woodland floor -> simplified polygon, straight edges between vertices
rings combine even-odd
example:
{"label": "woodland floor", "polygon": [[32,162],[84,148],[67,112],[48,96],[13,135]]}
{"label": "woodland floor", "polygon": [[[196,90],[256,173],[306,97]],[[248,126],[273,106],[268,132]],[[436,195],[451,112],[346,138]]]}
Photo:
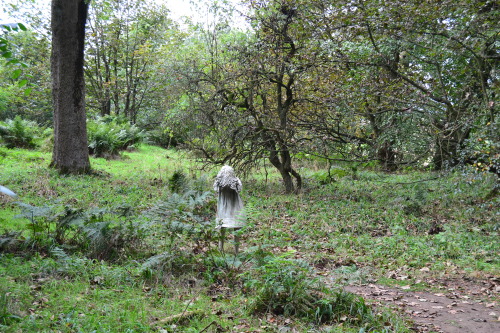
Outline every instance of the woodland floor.
{"label": "woodland floor", "polygon": [[[392,328],[394,332],[407,332],[408,326],[415,332],[454,333],[500,333],[500,279],[498,262],[499,198],[485,199],[487,187],[454,182],[462,174],[427,180],[428,174],[413,172],[389,175],[368,171],[356,172],[337,168],[336,182],[320,185],[321,169],[310,169],[306,194],[290,197],[280,193],[279,181],[248,180],[244,199],[249,210],[250,226],[241,236],[242,265],[230,269],[215,260],[204,262],[202,256],[218,243],[214,235],[195,241],[186,235],[176,238],[175,248],[195,249],[170,264],[193,267],[193,271],[183,273],[181,277],[157,274],[174,285],[153,284],[149,286],[137,265],[148,256],[166,248],[168,237],[149,235],[137,255],[133,251],[123,266],[90,260],[72,255],[60,273],[57,269],[58,257],[35,257],[25,265],[14,257],[7,260],[0,284],[0,318],[15,314],[20,320],[12,323],[12,331],[64,331],[67,320],[83,331],[99,330],[122,331],[132,327],[136,331],[172,331],[160,318],[166,314],[188,313],[186,303],[205,315],[179,327],[174,331],[205,332],[345,332],[362,332],[364,328],[350,327],[341,320],[333,325],[316,326],[269,312],[259,315],[241,314],[242,306],[253,294],[230,294],[231,282],[240,281],[238,275],[250,267],[256,254],[250,249],[262,246],[262,253],[273,257],[304,261],[311,270],[308,277],[317,277],[331,289],[343,288],[362,297],[377,309],[373,316],[382,315],[388,307],[401,319],[382,326]],[[0,175],[0,183],[17,190],[25,203],[42,208],[52,205],[60,212],[67,206],[87,212],[99,207],[108,212],[104,220],[131,221],[142,215],[119,219],[113,212],[123,207],[136,207],[139,212],[169,199],[168,177],[187,163],[183,154],[146,146],[136,152],[129,152],[122,160],[93,159],[95,168],[104,172],[100,177],[60,177],[39,163],[50,161],[47,154],[22,150],[11,152],[4,160],[6,173]],[[0,197],[0,224],[6,231],[27,229],[28,221],[16,220],[19,211],[12,198]],[[199,213],[199,217],[212,216],[216,202],[213,198]],[[213,258],[229,258],[232,250],[231,235],[227,235],[227,252]],[[46,283],[37,286],[38,271],[47,272]],[[209,294],[203,295],[205,285],[220,287]],[[200,275],[205,279],[199,290],[193,287]],[[104,317],[122,316],[121,324]],[[53,234],[47,230],[46,235],[49,241]],[[68,288],[59,294],[58,287]],[[179,199],[178,207],[187,203]],[[4,305],[2,314],[2,291],[4,296]],[[36,323],[38,330],[30,330]],[[38,298],[33,302],[33,291]]]}
{"label": "woodland floor", "polygon": [[470,332],[479,333],[487,333],[500,332],[500,308],[498,302],[493,300],[493,293],[498,294],[499,280],[494,278],[488,280],[474,283],[463,280],[442,281],[436,282],[443,291],[435,293],[424,291],[407,291],[401,288],[391,288],[374,284],[346,286],[346,290],[360,295],[373,303],[388,306],[410,318],[416,325],[412,328],[417,332],[421,332],[466,333]]}
{"label": "woodland floor", "polygon": [[[458,277],[444,279],[424,278],[420,283],[430,287],[417,291],[411,291],[411,284],[392,287],[375,283],[352,283],[345,286],[345,290],[362,296],[369,303],[375,306],[381,306],[388,307],[414,323],[412,330],[417,332],[462,333],[487,333],[500,332],[500,276],[488,276],[484,278],[473,279],[469,277],[462,277]],[[326,278],[335,279],[335,272],[328,266],[318,268],[318,274]],[[392,270],[387,277],[395,280],[404,281],[407,277]],[[420,270],[425,274],[428,270],[424,269]]]}
{"label": "woodland floor", "polygon": [[[363,297],[368,303],[374,306],[387,307],[413,323],[411,330],[420,333],[426,332],[449,333],[489,333],[500,332],[500,306],[499,302],[500,290],[500,278],[492,276],[487,279],[473,281],[469,278],[460,278],[425,281],[432,287],[424,291],[409,291],[410,286],[390,287],[376,283],[360,284],[351,284],[344,286],[345,290]],[[328,280],[331,274],[336,274],[328,269],[322,269],[317,272]],[[435,292],[429,291],[430,289],[439,290]],[[336,279],[332,275],[331,280]]]}
{"label": "woodland floor", "polygon": [[[408,281],[407,285],[390,286],[379,284],[374,280],[367,283],[345,283],[344,290],[356,294],[364,298],[368,304],[378,307],[390,308],[394,312],[412,323],[411,330],[420,333],[428,332],[439,333],[491,333],[500,332],[500,276],[488,275],[475,278],[458,274],[451,278],[434,278],[431,273],[427,278],[428,269],[424,268],[420,270],[423,274],[422,281],[418,280],[418,290]],[[335,262],[326,261],[315,264],[317,274],[322,277],[328,284],[330,280],[333,287],[338,282],[338,273],[335,269],[342,265],[351,263]],[[293,329],[288,329],[285,318],[280,319],[271,317],[268,321],[279,327],[278,331],[299,333]],[[405,281],[407,277],[402,272],[390,271],[386,281],[393,280],[400,283]],[[296,253],[296,257],[302,257],[301,253]]]}

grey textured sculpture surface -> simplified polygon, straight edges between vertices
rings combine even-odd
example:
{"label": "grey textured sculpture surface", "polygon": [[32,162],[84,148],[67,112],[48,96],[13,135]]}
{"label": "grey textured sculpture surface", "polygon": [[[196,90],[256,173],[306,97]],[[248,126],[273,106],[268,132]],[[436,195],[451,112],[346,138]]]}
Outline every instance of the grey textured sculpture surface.
{"label": "grey textured sculpture surface", "polygon": [[214,183],[214,189],[218,194],[218,198],[216,222],[216,228],[242,228],[245,224],[245,218],[243,212],[243,208],[244,206],[239,194],[242,189],[242,184],[239,178],[235,176],[233,168],[227,165],[222,167],[217,176]]}
{"label": "grey textured sculpture surface", "polygon": [[15,193],[6,187],[5,187],[1,185],[0,186],[0,193],[3,193],[10,196],[15,197],[17,196],[16,193]]}

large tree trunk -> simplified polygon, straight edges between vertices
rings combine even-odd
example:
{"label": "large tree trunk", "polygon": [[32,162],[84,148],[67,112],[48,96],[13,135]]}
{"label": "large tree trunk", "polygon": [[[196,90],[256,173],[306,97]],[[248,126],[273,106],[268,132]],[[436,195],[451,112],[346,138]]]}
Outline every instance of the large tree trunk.
{"label": "large tree trunk", "polygon": [[52,56],[51,61],[54,113],[54,147],[51,165],[63,173],[84,173],[90,171],[90,167],[88,147],[86,125],[84,78],[84,50],[85,30],[88,8],[88,1],[82,0],[52,0]]}

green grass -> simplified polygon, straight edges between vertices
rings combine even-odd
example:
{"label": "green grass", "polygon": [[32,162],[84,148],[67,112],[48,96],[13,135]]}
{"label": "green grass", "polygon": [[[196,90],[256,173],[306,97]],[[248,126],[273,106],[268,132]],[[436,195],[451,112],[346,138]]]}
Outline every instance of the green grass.
{"label": "green grass", "polygon": [[[18,301],[10,310],[24,319],[9,327],[14,331],[22,330],[30,332],[39,331],[126,332],[138,332],[151,331],[157,327],[161,327],[163,319],[194,309],[203,309],[196,321],[190,321],[190,327],[199,331],[217,317],[211,313],[212,302],[203,289],[174,289],[159,285],[153,288],[138,284],[138,268],[131,266],[114,266],[103,263],[85,263],[73,268],[79,270],[62,272],[57,269],[58,265],[45,258],[32,258],[28,261],[3,255],[0,270],[1,293],[8,291],[8,297],[13,300],[24,300],[24,304]],[[17,281],[13,281],[10,277],[15,277]],[[171,324],[176,324],[175,319]]]}
{"label": "green grass", "polygon": [[[498,198],[488,201],[483,201],[491,186],[489,182],[468,184],[458,176],[446,176],[425,182],[417,182],[434,176],[415,172],[409,174],[381,175],[368,171],[359,173],[359,181],[346,176],[331,185],[320,186],[314,184],[298,197],[283,196],[278,194],[271,197],[264,193],[256,193],[248,199],[256,212],[255,219],[259,225],[255,232],[263,236],[267,233],[281,246],[292,246],[306,253],[320,250],[321,258],[331,252],[334,258],[349,258],[355,262],[375,266],[380,275],[396,267],[407,266],[409,270],[415,270],[430,264],[437,267],[443,262],[450,262],[459,269],[476,275],[482,272],[492,274],[498,273],[499,262],[496,254],[500,249],[497,239],[500,226],[498,222]],[[437,227],[441,228],[437,234],[433,232]]]}
{"label": "green grass", "polygon": [[154,201],[168,194],[168,180],[176,170],[182,167],[190,177],[198,177],[204,173],[195,168],[195,164],[186,152],[168,151],[157,147],[142,145],[135,151],[122,153],[122,159],[108,160],[101,158],[91,158],[91,165],[98,175],[60,176],[53,170],[48,167],[52,154],[27,150],[5,150],[6,155],[2,161],[2,172],[0,176],[0,183],[16,192],[19,197],[14,200],[3,197],[1,203],[10,207],[0,213],[0,219],[8,229],[13,227],[20,222],[15,220],[13,210],[18,213],[13,202],[17,200],[36,206],[53,205],[70,205],[78,208],[130,206],[141,210],[151,205]]}
{"label": "green grass", "polygon": [[[337,289],[347,283],[364,283],[376,281],[385,285],[411,284],[415,290],[430,290],[433,286],[425,282],[437,278],[459,278],[465,276],[472,280],[499,274],[499,197],[486,198],[495,179],[485,177],[481,182],[462,174],[435,174],[413,171],[388,174],[337,166],[333,182],[326,182],[322,163],[305,161],[301,168],[305,186],[300,195],[285,195],[278,174],[272,170],[257,170],[244,180],[242,196],[248,210],[249,224],[242,232],[242,254],[237,258],[230,253],[231,244],[227,241],[228,253],[220,254],[217,250],[217,235],[210,226],[194,231],[173,229],[168,219],[178,219],[184,223],[212,220],[215,210],[215,197],[189,207],[188,198],[179,197],[175,203],[180,210],[176,213],[168,213],[167,223],[160,223],[144,214],[173,198],[168,181],[176,171],[182,170],[192,187],[209,192],[217,169],[202,170],[189,153],[142,145],[137,150],[122,153],[121,159],[91,158],[94,175],[60,176],[49,167],[50,153],[18,149],[1,151],[0,183],[19,194],[19,198],[0,196],[0,229],[22,231],[21,245],[10,251],[0,252],[0,326],[0,331],[51,331],[142,332],[163,329],[169,332],[185,332],[216,331],[218,327],[234,331],[277,331],[284,325],[305,332],[359,332],[354,320],[349,324],[349,314],[339,315],[342,319],[318,324],[307,308],[302,318],[292,309],[286,315],[251,310],[264,297],[244,284],[249,275],[256,286],[280,286],[279,281],[290,281],[262,265],[267,260],[287,254],[306,263],[312,270],[306,271],[297,283],[285,286],[288,293],[308,297],[322,304],[328,304],[328,290],[320,298],[304,279],[317,277],[315,268],[327,275],[328,286]],[[96,245],[82,243],[78,233],[85,228],[70,229],[63,243],[53,239],[61,214],[67,209],[85,212],[103,210],[102,216],[87,223],[111,221],[106,238],[116,251],[112,260],[104,261],[92,256],[89,248]],[[37,207],[53,207],[54,217],[38,221],[49,225],[36,242],[28,241],[35,235],[28,229],[29,219],[15,217],[21,212],[16,200]],[[407,325],[387,310],[369,308],[366,313],[366,323],[390,323],[389,332],[407,332]],[[160,253],[169,253],[148,272],[142,267],[145,261]],[[293,263],[283,262],[283,272],[293,275]],[[400,280],[388,277],[393,270],[406,279]],[[364,309],[355,299],[348,300]],[[117,216],[117,211],[128,213]]]}

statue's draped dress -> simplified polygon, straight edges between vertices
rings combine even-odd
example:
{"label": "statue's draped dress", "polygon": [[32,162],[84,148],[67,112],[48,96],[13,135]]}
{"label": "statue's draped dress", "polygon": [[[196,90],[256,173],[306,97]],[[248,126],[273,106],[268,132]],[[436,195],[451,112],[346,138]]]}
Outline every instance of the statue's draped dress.
{"label": "statue's draped dress", "polygon": [[239,194],[242,188],[242,184],[239,178],[236,177],[232,168],[228,166],[224,166],[218,174],[214,183],[214,189],[218,194],[218,200],[216,220],[216,228],[242,228],[245,224],[245,218],[243,212],[243,208],[244,206]]}

